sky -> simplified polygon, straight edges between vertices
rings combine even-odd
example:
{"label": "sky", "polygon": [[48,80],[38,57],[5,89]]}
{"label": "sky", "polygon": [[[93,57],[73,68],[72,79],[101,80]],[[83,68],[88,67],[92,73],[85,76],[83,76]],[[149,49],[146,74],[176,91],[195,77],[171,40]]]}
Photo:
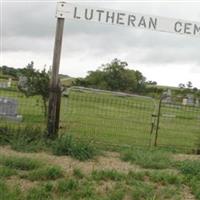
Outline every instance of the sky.
{"label": "sky", "polygon": [[[128,68],[141,71],[148,80],[156,81],[161,85],[176,86],[180,83],[192,82],[194,87],[200,88],[200,38],[178,35],[169,33],[155,32],[138,29],[107,25],[89,22],[79,21],[65,20],[65,24],[60,67],[60,73],[68,75],[72,77],[82,77],[86,76],[88,71],[95,70],[99,68],[102,64],[110,63],[115,58],[128,62]],[[52,64],[53,53],[56,24],[55,12],[56,10],[56,1],[34,1],[0,0],[1,4],[1,14],[0,18],[1,24],[1,50],[0,65],[5,65],[13,67],[24,67],[33,60],[37,69],[49,68]],[[124,1],[101,1],[72,1],[69,2],[79,5],[91,6],[110,9],[120,10],[147,15],[152,15],[200,22],[200,1],[176,1],[172,0],[166,1]]]}

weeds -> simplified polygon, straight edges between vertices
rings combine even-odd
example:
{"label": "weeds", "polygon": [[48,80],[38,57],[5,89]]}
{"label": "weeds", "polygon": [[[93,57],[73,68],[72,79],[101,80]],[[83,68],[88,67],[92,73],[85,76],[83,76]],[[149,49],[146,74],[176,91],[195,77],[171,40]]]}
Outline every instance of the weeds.
{"label": "weeds", "polygon": [[82,141],[78,141],[74,139],[71,135],[63,134],[65,135],[60,136],[55,142],[53,146],[53,153],[56,155],[68,155],[73,157],[77,159],[82,161],[87,160],[92,158],[96,155],[96,151],[94,147],[89,143],[86,143]]}
{"label": "weeds", "polygon": [[77,178],[81,179],[85,177],[84,176],[83,172],[79,169],[74,169],[73,171],[73,175]]}
{"label": "weeds", "polygon": [[25,157],[19,157],[7,156],[9,157],[4,156],[0,156],[0,164],[1,164],[9,168],[11,168],[21,170],[31,170],[39,168],[41,165],[41,163],[39,161]]}
{"label": "weeds", "polygon": [[60,180],[58,183],[58,191],[61,193],[68,192],[74,190],[76,190],[78,187],[78,181],[77,181],[73,179],[68,179],[70,180]]}
{"label": "weeds", "polygon": [[10,141],[11,148],[18,151],[31,152],[37,152],[43,150],[45,146],[46,148],[44,137],[44,131],[40,129],[42,128],[24,127],[26,128],[19,128],[16,130],[15,131]]}
{"label": "weeds", "polygon": [[48,192],[45,187],[39,186],[41,187],[35,187],[30,189],[28,192],[26,199],[29,200],[49,200],[53,199],[51,193]]}
{"label": "weeds", "polygon": [[172,163],[170,159],[170,155],[168,152],[160,150],[154,149],[155,150],[141,149],[129,149],[121,153],[121,159],[125,161],[129,161],[133,163],[137,164],[145,168],[158,169],[163,169],[171,167]]}
{"label": "weeds", "polygon": [[36,170],[31,171],[31,172],[24,176],[24,178],[26,178],[32,181],[41,180],[39,181],[50,180],[54,180],[59,178],[63,176],[63,172],[61,168],[57,166],[52,166],[48,167],[44,167]]}
{"label": "weeds", "polygon": [[0,182],[0,199],[3,200],[20,200],[24,199],[23,195],[20,189],[18,189],[20,188],[16,186],[14,187],[8,187],[1,179]]}
{"label": "weeds", "polygon": [[180,171],[185,177],[185,184],[186,184],[191,188],[194,195],[195,195],[196,199],[200,200],[200,161],[198,161],[192,160],[194,161],[189,160],[185,160],[185,161],[178,162],[176,163],[177,167]]}
{"label": "weeds", "polygon": [[92,174],[92,178],[97,181],[104,180],[104,181],[111,180],[116,181],[120,181],[125,178],[125,175],[116,171],[117,170],[104,170],[100,171],[93,171]]}
{"label": "weeds", "polygon": [[17,174],[17,171],[4,166],[0,166],[0,178],[9,177]]}

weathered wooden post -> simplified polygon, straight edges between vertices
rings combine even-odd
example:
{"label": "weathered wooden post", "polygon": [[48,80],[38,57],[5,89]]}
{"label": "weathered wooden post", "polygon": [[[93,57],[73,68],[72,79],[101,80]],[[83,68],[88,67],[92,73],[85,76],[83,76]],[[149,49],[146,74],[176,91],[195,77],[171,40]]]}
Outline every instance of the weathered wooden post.
{"label": "weathered wooden post", "polygon": [[65,2],[59,2],[58,4],[56,16],[57,18],[56,34],[55,38],[54,51],[53,57],[52,72],[50,86],[50,93],[48,111],[48,117],[47,128],[48,132],[47,136],[51,138],[55,138],[56,137],[58,132],[59,126],[60,100],[60,93],[61,91],[59,81],[59,70],[61,53],[64,24],[65,19],[63,14],[61,13],[63,12],[59,12],[59,7],[63,7],[65,6]]}

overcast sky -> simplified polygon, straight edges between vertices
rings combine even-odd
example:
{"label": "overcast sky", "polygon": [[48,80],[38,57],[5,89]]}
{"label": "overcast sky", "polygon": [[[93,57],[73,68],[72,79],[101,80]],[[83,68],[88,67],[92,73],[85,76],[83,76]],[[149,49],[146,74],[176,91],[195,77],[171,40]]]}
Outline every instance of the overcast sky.
{"label": "overcast sky", "polygon": [[[65,25],[64,36],[60,69],[60,73],[67,74],[73,77],[83,77],[91,70],[95,70],[103,64],[110,62],[112,59],[117,58],[123,61],[128,61],[129,68],[140,70],[148,80],[153,80],[162,85],[176,86],[180,83],[185,83],[192,80],[193,86],[200,87],[200,38],[190,37],[167,33],[155,32],[144,30],[114,26],[105,25],[88,22],[80,22],[66,20]],[[51,65],[52,61],[56,20],[55,15],[56,5],[56,1],[16,1],[4,0],[1,4],[1,56],[0,65],[6,65],[14,67],[25,67],[30,61],[34,61],[36,67],[41,70],[46,64],[47,68]],[[189,20],[200,22],[200,2],[188,1],[129,1],[100,1],[69,1],[73,3],[105,8],[116,9],[138,13]]]}

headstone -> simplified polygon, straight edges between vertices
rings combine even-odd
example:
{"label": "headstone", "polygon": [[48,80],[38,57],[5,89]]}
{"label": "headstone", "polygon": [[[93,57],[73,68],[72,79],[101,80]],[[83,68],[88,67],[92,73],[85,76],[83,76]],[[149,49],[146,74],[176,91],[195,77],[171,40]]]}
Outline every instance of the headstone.
{"label": "headstone", "polygon": [[11,99],[3,97],[0,97],[0,118],[13,120],[17,121],[21,121],[22,120],[22,116],[21,116],[17,114],[17,110],[18,104],[16,100]]}
{"label": "headstone", "polygon": [[187,98],[183,98],[182,105],[186,106],[187,105],[187,101],[188,99]]}
{"label": "headstone", "polygon": [[26,91],[28,90],[27,83],[27,77],[23,76],[20,76],[19,78],[18,85],[20,88]]}
{"label": "headstone", "polygon": [[7,84],[8,89],[9,88],[10,88],[12,83],[12,79],[10,77]]}
{"label": "headstone", "polygon": [[13,79],[9,78],[8,82],[1,82],[0,84],[0,88],[7,88],[11,87],[11,84],[12,80]]}
{"label": "headstone", "polygon": [[198,107],[200,106],[200,104],[199,99],[197,98],[196,97],[195,106]]}
{"label": "headstone", "polygon": [[163,100],[164,103],[172,103],[172,94],[170,89],[168,89],[168,90],[164,92],[165,97],[166,96]]}
{"label": "headstone", "polygon": [[187,95],[187,105],[194,105],[194,100],[193,95]]}

